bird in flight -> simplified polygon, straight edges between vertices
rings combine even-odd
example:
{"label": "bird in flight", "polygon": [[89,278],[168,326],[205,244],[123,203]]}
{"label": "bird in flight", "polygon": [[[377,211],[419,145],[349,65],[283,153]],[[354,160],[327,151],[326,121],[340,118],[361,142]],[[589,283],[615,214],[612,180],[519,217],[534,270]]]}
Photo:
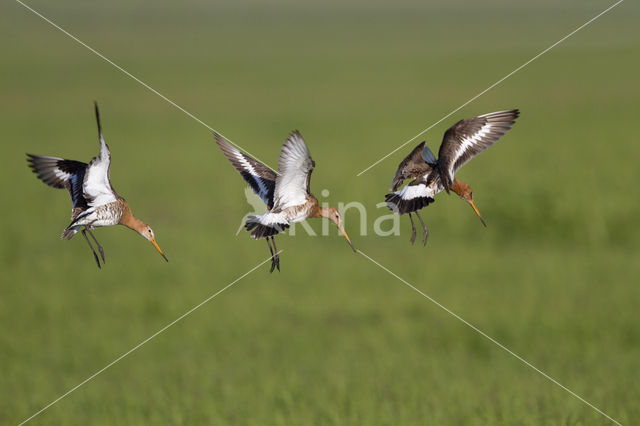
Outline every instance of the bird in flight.
{"label": "bird in flight", "polygon": [[[446,131],[437,158],[423,140],[400,164],[393,179],[390,190],[394,191],[385,196],[387,206],[398,215],[408,214],[412,227],[411,244],[415,242],[416,230],[411,213],[416,215],[423,228],[423,246],[427,243],[428,231],[418,211],[434,201],[434,196],[444,190],[449,193],[450,189],[470,205],[486,228],[486,224],[475,205],[471,188],[454,177],[458,169],[496,142],[511,128],[519,114],[518,109],[495,112],[459,121]],[[401,189],[400,187],[406,179],[414,179]]]}
{"label": "bird in flight", "polygon": [[82,162],[55,157],[26,154],[29,166],[41,181],[54,188],[65,188],[71,196],[72,206],[71,223],[63,230],[62,238],[71,239],[79,230],[90,247],[97,265],[101,267],[100,259],[87,235],[88,233],[95,243],[103,263],[105,262],[104,250],[92,232],[93,228],[117,225],[123,225],[135,231],[150,242],[167,262],[168,260],[156,242],[154,233],[151,227],[135,217],[125,199],[116,193],[110,182],[110,165],[111,157],[109,149],[103,138],[99,113],[97,103],[95,103],[95,113],[97,122],[100,148],[100,154],[92,159],[88,164]]}
{"label": "bird in flight", "polygon": [[277,173],[262,163],[243,153],[233,146],[219,134],[214,133],[216,141],[223,153],[244,179],[267,206],[268,211],[263,214],[250,216],[245,223],[246,230],[251,232],[251,236],[255,239],[266,238],[272,261],[270,272],[280,268],[280,260],[274,237],[289,227],[291,223],[300,222],[308,218],[326,218],[332,221],[342,233],[353,250],[355,250],[343,226],[343,220],[338,210],[331,207],[320,207],[317,198],[309,191],[310,178],[315,165],[308,148],[301,135],[297,130],[289,135],[280,154]]}

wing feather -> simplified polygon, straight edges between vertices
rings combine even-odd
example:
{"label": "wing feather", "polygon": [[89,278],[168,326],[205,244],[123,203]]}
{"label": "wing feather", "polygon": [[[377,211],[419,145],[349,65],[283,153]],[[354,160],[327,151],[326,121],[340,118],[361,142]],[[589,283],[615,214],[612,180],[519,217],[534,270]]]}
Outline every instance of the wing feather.
{"label": "wing feather", "polygon": [[79,208],[83,210],[89,207],[84,196],[82,185],[84,178],[87,164],[82,162],[47,156],[40,156],[27,154],[29,166],[41,181],[54,188],[66,188],[71,197],[73,209]]}
{"label": "wing feather", "polygon": [[495,112],[469,119],[461,120],[446,131],[439,152],[438,165],[442,174],[443,185],[447,188],[452,186],[455,172],[471,159],[485,150],[496,142],[511,128],[519,114],[518,109]]}
{"label": "wing feather", "polygon": [[278,175],[276,179],[275,194],[275,205],[280,209],[300,205],[306,202],[309,191],[310,178],[315,165],[309,150],[300,133],[296,129],[287,139],[283,147],[279,158],[278,171]]}
{"label": "wing feather", "polygon": [[225,156],[257,195],[259,196],[269,209],[273,208],[277,173],[267,166],[249,156],[244,154],[232,145],[220,135],[215,133],[216,142]]}
{"label": "wing feather", "polygon": [[87,200],[90,207],[98,206],[110,203],[116,201],[118,197],[111,185],[110,180],[110,165],[111,157],[109,149],[103,137],[97,104],[95,104],[95,110],[98,128],[100,147],[100,154],[92,159],[87,168],[83,184],[84,195]]}

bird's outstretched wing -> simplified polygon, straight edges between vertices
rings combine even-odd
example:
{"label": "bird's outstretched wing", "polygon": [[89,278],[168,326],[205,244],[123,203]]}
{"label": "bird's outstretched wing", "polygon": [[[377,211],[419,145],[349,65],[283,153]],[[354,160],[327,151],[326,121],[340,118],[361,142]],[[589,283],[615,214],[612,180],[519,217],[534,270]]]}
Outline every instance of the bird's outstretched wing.
{"label": "bird's outstretched wing", "polygon": [[88,165],[84,179],[83,186],[84,195],[87,200],[90,207],[94,207],[107,204],[117,200],[117,195],[113,189],[110,182],[110,164],[111,158],[109,149],[103,138],[98,108],[96,102],[95,107],[95,111],[98,129],[100,146],[100,152],[99,156],[93,158]]}
{"label": "bird's outstretched wing", "polygon": [[519,114],[518,109],[495,112],[472,118],[459,121],[446,131],[439,152],[438,164],[440,171],[443,185],[447,190],[452,185],[456,171],[474,157],[489,147],[497,141],[511,128]]}
{"label": "bird's outstretched wing", "polygon": [[272,209],[274,204],[274,195],[276,183],[276,173],[267,166],[262,163],[243,153],[233,146],[220,135],[215,133],[216,142],[225,156],[231,163],[253,190],[262,200],[266,204],[269,209]]}
{"label": "bird's outstretched wing", "polygon": [[392,182],[390,189],[392,191],[396,191],[403,183],[407,179],[422,177],[432,171],[435,163],[435,158],[424,140],[417,146],[411,152],[399,165]]}
{"label": "bird's outstretched wing", "polygon": [[309,186],[311,174],[315,166],[307,146],[302,137],[298,131],[293,131],[283,146],[279,159],[278,169],[278,175],[276,179],[275,196],[275,204],[278,208],[283,209],[288,207],[300,205],[306,202],[309,191]]}
{"label": "bird's outstretched wing", "polygon": [[41,181],[54,188],[66,188],[70,195],[72,200],[73,211],[78,208],[84,210],[88,208],[88,204],[83,193],[83,183],[87,164],[82,162],[47,156],[40,156],[27,154],[29,166]]}

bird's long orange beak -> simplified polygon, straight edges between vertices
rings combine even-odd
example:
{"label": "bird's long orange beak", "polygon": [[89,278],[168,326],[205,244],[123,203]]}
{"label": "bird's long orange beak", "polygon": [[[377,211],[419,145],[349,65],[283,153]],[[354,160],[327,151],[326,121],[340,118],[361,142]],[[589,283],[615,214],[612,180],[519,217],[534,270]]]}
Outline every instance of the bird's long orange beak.
{"label": "bird's long orange beak", "polygon": [[168,262],[168,259],[161,249],[153,237],[149,241],[151,242],[164,259]]}
{"label": "bird's long orange beak", "polygon": [[469,201],[468,201],[471,206],[481,221],[484,226],[487,227],[487,225],[486,223],[480,214],[478,210],[473,201],[473,200]]}
{"label": "bird's long orange beak", "polygon": [[339,230],[341,231],[348,243],[354,252],[357,252],[356,248],[354,247],[347,234],[345,230],[342,225],[338,225]]}

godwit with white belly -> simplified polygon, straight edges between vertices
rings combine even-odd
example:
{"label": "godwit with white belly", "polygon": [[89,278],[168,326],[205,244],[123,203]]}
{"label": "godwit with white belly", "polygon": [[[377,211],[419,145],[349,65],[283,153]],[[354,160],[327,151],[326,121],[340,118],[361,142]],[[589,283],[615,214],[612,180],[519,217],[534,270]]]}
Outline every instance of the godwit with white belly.
{"label": "godwit with white belly", "polygon": [[336,224],[353,250],[355,250],[343,227],[343,220],[337,209],[330,207],[321,207],[315,197],[309,190],[310,177],[315,165],[308,148],[299,132],[295,131],[287,139],[279,156],[278,174],[262,163],[241,152],[219,135],[215,133],[216,141],[223,153],[259,197],[264,201],[268,208],[268,213],[249,217],[245,225],[247,231],[251,231],[251,236],[255,239],[266,238],[272,257],[271,273],[276,268],[280,270],[279,256],[274,237],[292,224],[310,218],[327,218]]}
{"label": "godwit with white belly", "polygon": [[123,225],[135,231],[152,243],[165,260],[169,261],[156,242],[152,228],[135,217],[125,199],[116,193],[110,183],[110,162],[111,158],[109,149],[103,138],[98,108],[96,102],[95,111],[98,128],[100,148],[100,154],[92,159],[89,164],[77,161],[55,157],[27,154],[29,165],[41,180],[46,184],[55,188],[64,188],[68,190],[72,201],[72,221],[62,234],[62,238],[70,239],[80,230],[91,249],[98,267],[101,267],[100,260],[87,235],[87,232],[96,244],[103,263],[105,262],[104,250],[92,232],[93,228],[106,226]]}

